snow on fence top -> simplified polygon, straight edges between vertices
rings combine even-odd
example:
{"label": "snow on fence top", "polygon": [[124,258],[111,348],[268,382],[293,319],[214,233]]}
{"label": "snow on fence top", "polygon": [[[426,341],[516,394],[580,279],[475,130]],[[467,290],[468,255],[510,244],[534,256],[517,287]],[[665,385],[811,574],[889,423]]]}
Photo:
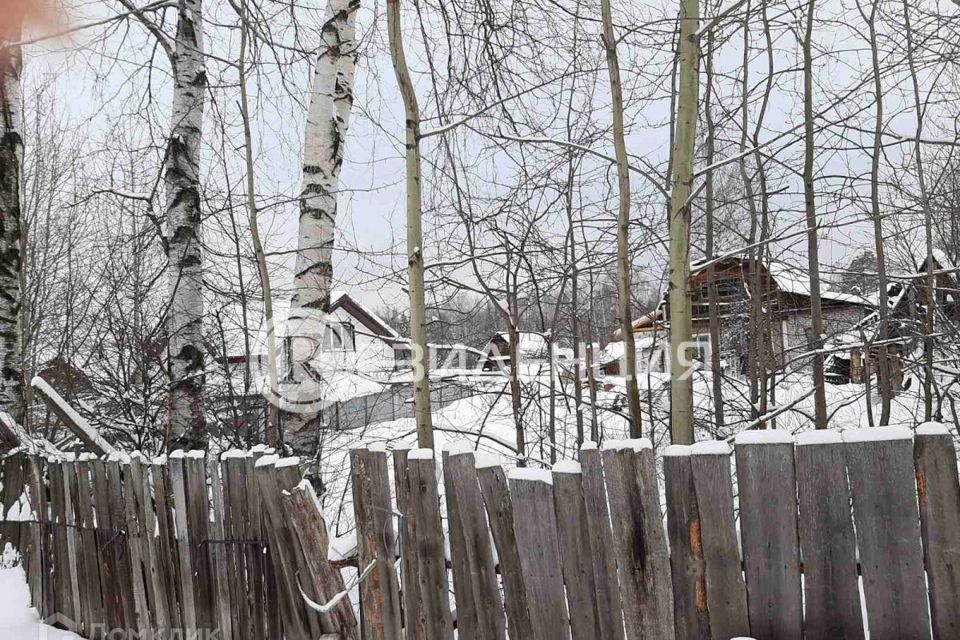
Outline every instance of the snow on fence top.
{"label": "snow on fence top", "polygon": [[638,452],[647,449],[652,449],[652,442],[647,438],[639,438],[635,439],[611,440],[604,441],[603,450],[615,450],[619,451],[626,450],[631,450]]}
{"label": "snow on fence top", "polygon": [[916,435],[951,435],[945,424],[937,422],[927,422],[918,426],[916,430]]}
{"label": "snow on fence top", "polygon": [[696,443],[689,448],[692,455],[730,455],[731,451],[730,445],[724,440],[714,440],[710,441],[702,441]]}
{"label": "snow on fence top", "polygon": [[554,464],[552,470],[554,473],[575,474],[582,474],[582,469],[580,463],[573,460],[561,460]]}
{"label": "snow on fence top", "polygon": [[735,441],[737,445],[766,444],[792,444],[794,441],[794,437],[789,431],[772,429],[762,430],[755,429],[741,432],[736,437]]}
{"label": "snow on fence top", "polygon": [[581,446],[581,450],[595,450],[599,447],[596,442],[591,440],[585,440]]}
{"label": "snow on fence top", "polygon": [[475,459],[475,468],[479,469],[484,468],[497,467],[501,466],[501,458],[499,455],[483,452],[477,452]]}
{"label": "snow on fence top", "polygon": [[838,444],[842,442],[841,432],[830,429],[816,430],[804,432],[797,435],[795,443],[799,446],[803,446],[823,444]]}
{"label": "snow on fence top", "polygon": [[[408,460],[434,460],[434,449],[426,448],[411,449],[408,454]],[[454,455],[452,451],[450,455]]]}
{"label": "snow on fence top", "polygon": [[508,479],[513,480],[520,480],[542,482],[551,485],[553,484],[552,476],[550,471],[545,469],[540,469],[525,467],[517,467],[510,470],[508,475]]}
{"label": "snow on fence top", "polygon": [[906,426],[887,426],[883,427],[872,427],[846,430],[842,432],[843,442],[848,443],[881,441],[890,440],[912,439],[913,435],[912,431]]}
{"label": "snow on fence top", "polygon": [[663,451],[663,457],[679,457],[691,455],[691,451],[692,447],[689,445],[668,445]]}

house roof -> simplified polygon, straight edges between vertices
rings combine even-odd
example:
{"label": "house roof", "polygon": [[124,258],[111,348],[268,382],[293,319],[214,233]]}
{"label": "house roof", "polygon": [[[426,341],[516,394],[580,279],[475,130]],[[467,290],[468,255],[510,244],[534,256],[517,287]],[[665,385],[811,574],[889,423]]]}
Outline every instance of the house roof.
{"label": "house roof", "polygon": [[[779,290],[789,294],[808,297],[811,295],[809,273],[804,269],[781,261],[771,260],[763,264]],[[712,261],[702,260],[691,262],[691,278],[703,273],[713,264],[719,267],[723,265],[736,264],[746,267],[748,258],[740,255],[732,255],[716,258]],[[861,296],[834,291],[824,288],[820,290],[821,299],[840,303],[871,307],[876,306],[867,299]],[[634,320],[632,324],[634,330],[649,327],[664,320],[664,313],[668,295],[666,292],[657,307],[653,310]],[[616,341],[622,339],[622,332],[618,329],[613,336]]]}

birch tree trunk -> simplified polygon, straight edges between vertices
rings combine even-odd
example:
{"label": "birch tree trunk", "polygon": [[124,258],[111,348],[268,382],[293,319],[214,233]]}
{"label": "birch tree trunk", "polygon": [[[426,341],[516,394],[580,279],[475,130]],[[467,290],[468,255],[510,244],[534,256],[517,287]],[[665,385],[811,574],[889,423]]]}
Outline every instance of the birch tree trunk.
{"label": "birch tree trunk", "polygon": [[170,305],[167,316],[168,348],[170,367],[169,434],[184,446],[201,447],[206,440],[203,398],[204,380],[202,261],[200,238],[200,210],[199,161],[204,103],[207,84],[203,49],[202,0],[181,0],[179,4],[177,34],[171,59],[174,73],[174,86],[171,131],[166,155],[164,180],[166,193],[167,246]]}
{"label": "birch tree trunk", "polygon": [[699,0],[682,0],[680,14],[679,71],[676,131],[673,154],[674,161],[669,226],[670,236],[669,273],[671,395],[671,431],[673,444],[692,444],[694,440],[691,343],[692,325],[690,298],[688,294],[689,278],[689,234],[691,214],[690,201],[692,190],[699,87],[699,45],[696,33],[699,21]]}
{"label": "birch tree trunk", "polygon": [[[420,186],[421,173],[420,169],[419,132],[420,121],[419,108],[414,87],[405,58],[402,39],[400,7],[400,0],[387,0],[387,15],[390,55],[403,100],[405,114],[407,240],[410,309],[411,355],[413,368],[414,406],[419,448],[433,448],[434,443],[430,402],[429,377],[429,360],[427,351],[421,195]],[[522,449],[517,454],[522,457],[524,453]]]}
{"label": "birch tree trunk", "polygon": [[603,35],[612,99],[614,145],[617,163],[619,209],[617,228],[617,259],[618,313],[624,348],[624,372],[627,400],[630,417],[630,436],[638,439],[642,434],[642,414],[637,379],[636,353],[631,310],[631,260],[629,252],[630,196],[629,160],[626,152],[622,89],[610,0],[601,0]]}
{"label": "birch tree trunk", "polygon": [[[333,269],[332,261],[338,204],[339,181],[353,102],[353,84],[356,62],[355,23],[359,0],[329,0],[326,11],[326,20],[322,32],[322,45],[314,74],[305,129],[297,258],[296,262],[294,306],[324,312],[329,311]],[[300,431],[308,421],[316,419],[316,414],[288,413],[286,419],[290,431]],[[301,362],[309,356],[308,352],[291,354],[293,361]],[[292,342],[294,346],[304,344],[301,340]]]}
{"label": "birch tree trunk", "polygon": [[823,342],[823,325],[821,303],[819,272],[818,237],[813,171],[815,147],[814,142],[812,56],[812,37],[815,0],[808,0],[803,42],[804,128],[805,152],[803,175],[807,231],[812,330],[814,338],[811,348],[815,349],[813,359],[813,374],[815,390],[815,426],[818,430],[827,428],[827,412],[825,392],[824,357],[821,350]]}
{"label": "birch tree trunk", "polygon": [[[22,62],[20,46],[4,46],[0,43],[0,114],[2,128],[0,140],[0,407],[11,414],[21,424],[24,416],[24,388],[22,371],[21,332],[21,274],[22,266],[21,243],[21,166],[23,155],[23,142],[21,130],[21,108],[20,81]],[[3,26],[0,41],[13,42],[20,40],[20,28]]]}
{"label": "birch tree trunk", "polygon": [[322,33],[323,45],[316,66],[310,98],[306,125],[300,206],[299,232],[295,279],[297,306],[325,311],[329,310],[332,273],[332,256],[337,213],[339,181],[353,101],[353,82],[356,63],[355,24],[359,0],[330,0]]}

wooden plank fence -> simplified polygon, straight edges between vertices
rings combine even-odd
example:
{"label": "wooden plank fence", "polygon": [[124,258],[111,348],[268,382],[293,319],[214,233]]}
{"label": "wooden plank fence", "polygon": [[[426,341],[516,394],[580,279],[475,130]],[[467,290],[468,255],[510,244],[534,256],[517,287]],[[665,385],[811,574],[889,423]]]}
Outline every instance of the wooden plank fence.
{"label": "wooden plank fence", "polygon": [[310,483],[301,479],[297,459],[279,459],[261,448],[252,452],[229,452],[219,459],[207,457],[204,452],[175,452],[168,457],[149,461],[138,455],[98,458],[91,455],[50,459],[18,454],[0,460],[1,544],[11,543],[21,551],[32,602],[43,620],[88,638],[221,638],[229,640],[344,638],[350,640],[360,638],[356,616],[345,598],[323,617],[306,606],[300,590],[325,603],[344,590],[344,583],[327,558],[327,538],[318,499]]}
{"label": "wooden plank fence", "polygon": [[[542,639],[862,638],[868,624],[871,638],[936,639],[960,638],[960,486],[954,440],[942,426],[930,424],[917,429],[883,428],[792,435],[776,431],[741,433],[732,449],[726,441],[669,447],[663,455],[663,492],[649,441],[636,440],[584,446],[579,462],[563,461],[552,469],[504,469],[498,461],[460,449],[437,456],[430,450],[393,451],[357,449],[349,456],[358,537],[357,578],[346,581],[327,559],[328,536],[312,486],[300,480],[296,460],[236,453],[211,461],[199,453],[174,454],[167,460],[111,459],[50,460],[17,455],[2,461],[4,513],[19,510],[20,518],[3,522],[0,533],[22,549],[32,597],[42,616],[67,615],[87,638],[106,628],[216,630],[223,638],[305,638]],[[359,597],[359,617],[345,593]]]}

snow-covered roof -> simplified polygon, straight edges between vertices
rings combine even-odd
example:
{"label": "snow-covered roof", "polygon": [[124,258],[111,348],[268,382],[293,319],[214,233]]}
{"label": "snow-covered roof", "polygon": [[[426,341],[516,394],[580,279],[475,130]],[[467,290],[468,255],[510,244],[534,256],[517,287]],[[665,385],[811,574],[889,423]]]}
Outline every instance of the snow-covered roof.
{"label": "snow-covered roof", "polygon": [[[519,334],[518,352],[523,356],[528,356],[545,357],[548,352],[547,341],[545,336],[540,333],[525,331],[520,331]],[[509,332],[498,332],[496,337],[509,344],[510,340],[510,336]],[[507,353],[500,356],[506,357]]]}

